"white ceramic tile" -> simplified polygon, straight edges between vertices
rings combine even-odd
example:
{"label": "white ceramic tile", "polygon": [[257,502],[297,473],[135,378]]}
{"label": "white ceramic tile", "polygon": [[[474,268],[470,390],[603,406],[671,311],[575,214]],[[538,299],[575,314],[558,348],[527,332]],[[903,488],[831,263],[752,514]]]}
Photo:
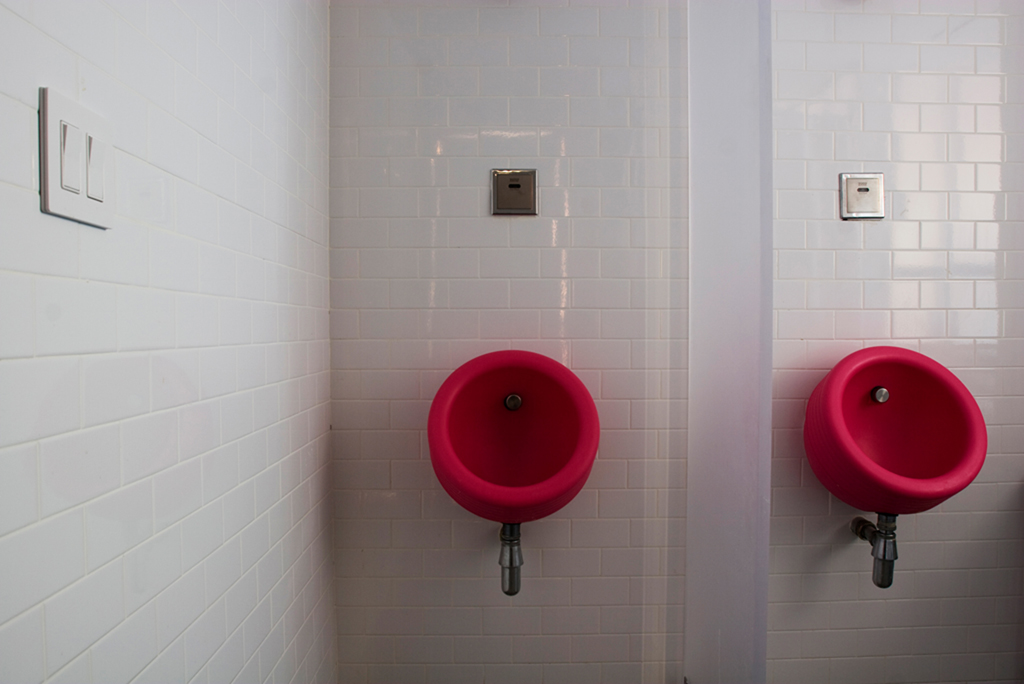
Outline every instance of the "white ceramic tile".
{"label": "white ceramic tile", "polygon": [[921,168],[921,189],[927,191],[972,191],[975,185],[974,165],[968,164],[923,164]]}
{"label": "white ceramic tile", "polygon": [[890,337],[891,333],[890,313],[886,311],[837,311],[836,315],[835,324],[836,337],[843,339],[884,339]]}
{"label": "white ceramic tile", "polygon": [[485,128],[480,131],[480,154],[490,156],[536,156],[538,148],[538,138],[536,130],[521,128]]}
{"label": "white ceramic tile", "polygon": [[176,412],[162,412],[127,421],[121,424],[121,453],[123,477],[126,483],[164,469],[178,462],[178,417]]}
{"label": "white ceramic tile", "polygon": [[87,563],[91,571],[151,536],[153,529],[153,507],[152,488],[148,481],[118,490],[93,502],[86,507],[85,516]]}
{"label": "white ceramic tile", "polygon": [[17,387],[19,392],[0,395],[0,407],[0,442],[5,446],[64,432],[78,427],[80,418],[79,405],[80,363],[76,357],[5,362],[0,368],[0,384],[5,387]]}
{"label": "white ceramic tile", "polygon": [[956,44],[978,45],[985,44],[1000,44],[1002,40],[1001,36],[1003,20],[997,17],[949,17],[949,43]]}
{"label": "white ceramic tile", "polygon": [[894,215],[907,220],[946,220],[948,216],[948,198],[945,193],[927,192],[894,192],[892,196],[892,211]]}
{"label": "white ceramic tile", "polygon": [[567,102],[562,98],[536,98],[524,99],[514,98],[510,100],[509,121],[512,126],[565,126],[568,120],[568,111]]}
{"label": "white ceramic tile", "polygon": [[805,43],[797,41],[779,40],[772,40],[771,46],[773,63],[778,70],[802,70],[805,66],[806,62],[805,57],[806,52]]}
{"label": "white ceramic tile", "polygon": [[452,125],[461,126],[471,125],[494,126],[509,125],[509,99],[500,97],[485,97],[481,98],[469,97],[452,99],[449,103],[449,121]]}
{"label": "white ceramic tile", "polygon": [[124,585],[125,609],[129,614],[146,603],[168,586],[180,575],[182,568],[182,535],[178,526],[172,528],[156,535],[126,554],[124,558]]}
{"label": "white ceramic tile", "polygon": [[613,98],[599,97],[595,98],[573,97],[570,100],[570,125],[575,126],[625,126],[628,122],[628,109],[627,102],[620,98]]}
{"label": "white ceramic tile", "polygon": [[840,132],[835,134],[835,159],[847,160],[884,161],[893,159],[893,146],[890,134],[870,132]]}
{"label": "white ceramic tile", "polygon": [[899,44],[863,44],[864,60],[864,70],[871,72],[916,72],[919,68],[919,48],[913,45]]}
{"label": "white ceramic tile", "polygon": [[967,337],[971,338],[988,337],[997,337],[1001,334],[1000,317],[1000,312],[988,310],[955,310],[948,313],[949,336],[954,337]]}
{"label": "white ceramic tile", "polygon": [[453,65],[494,66],[503,66],[508,64],[509,54],[508,39],[491,36],[481,37],[471,36],[455,41],[451,41],[449,47],[449,63]]}
{"label": "white ceramic tile", "polygon": [[892,34],[892,22],[891,17],[884,14],[841,14],[836,17],[836,42],[841,44],[847,42],[856,43],[888,43]]}
{"label": "white ceramic tile", "polygon": [[[60,332],[53,327],[75,322],[54,309],[39,330],[39,289],[31,288],[21,297],[31,308],[28,316],[12,312],[22,323],[4,337],[3,386],[19,388],[16,406],[4,400],[0,440],[4,445],[66,433],[83,425],[110,425],[46,440],[44,461],[55,461],[53,446],[115,429],[127,459],[154,439],[167,448],[157,468],[176,463],[176,443],[188,457],[217,447],[222,426],[221,406],[195,403],[213,367],[201,368],[200,355],[191,351],[77,356],[82,353],[247,343],[255,327],[262,342],[315,337],[327,333],[326,286],[304,273],[327,276],[327,258],[305,250],[278,253],[277,237],[264,240],[266,221],[250,222],[249,211],[265,212],[267,218],[319,241],[326,239],[326,202],[307,193],[309,187],[328,187],[326,159],[311,151],[327,138],[327,64],[313,55],[323,53],[328,26],[325,8],[280,13],[277,7],[215,7],[161,3],[133,6],[115,2],[114,11],[98,6],[80,22],[55,5],[31,17],[49,37],[21,19],[1,22],[10,29],[3,42],[15,54],[32,55],[32,78],[0,80],[0,99],[32,111],[39,81],[74,93],[72,52],[86,60],[78,70],[85,104],[110,117],[118,129],[119,213],[125,220],[108,234],[28,213],[18,196],[19,176],[7,177],[7,217],[33,230],[4,231],[4,269],[67,277],[41,281],[46,305],[72,303],[57,290],[75,286],[88,296],[71,310],[87,322]],[[165,528],[197,508],[192,492],[201,492],[200,461],[179,465],[129,489],[113,491],[86,506],[86,540],[81,512],[73,516],[78,539],[55,540],[49,530],[65,517],[27,527],[6,538],[10,551],[40,559],[35,578],[5,574],[5,585],[18,588],[19,612],[55,593],[83,571],[83,548],[93,567],[139,541],[149,509],[156,512],[156,526]],[[82,681],[90,676],[126,681],[158,652],[154,648],[113,647],[119,635],[143,639],[139,613],[88,654],[60,653],[63,630],[78,628],[47,608],[51,681]],[[179,566],[147,541],[146,550],[162,567],[140,570],[137,553],[129,557],[128,599],[144,601],[166,586],[166,572]],[[53,469],[45,469],[43,502],[34,502],[34,487],[9,501],[18,512],[4,512],[4,525],[25,526],[29,508],[55,506]],[[268,297],[278,303],[252,313],[251,303],[200,297],[175,300],[145,286],[234,296],[240,286],[246,299]],[[285,90],[301,93],[313,107],[301,114],[283,112],[272,100]],[[111,470],[104,465],[83,475],[69,496],[80,501],[95,495],[93,481]],[[113,319],[92,295],[113,282],[142,287],[116,288]],[[387,41],[368,51],[352,51],[354,68],[388,57]],[[352,116],[388,116],[387,103],[368,99]],[[233,255],[251,248],[258,257],[287,263],[262,269]],[[226,428],[231,437],[255,428],[228,409]],[[72,557],[55,558],[18,544],[38,541]],[[185,406],[180,412],[118,422],[151,409]],[[180,644],[157,662],[162,673],[185,653]],[[315,409],[316,380],[298,398],[304,409]],[[69,355],[29,363],[11,358],[35,353]],[[327,361],[323,346],[309,355],[312,369]],[[314,673],[320,662],[313,656],[295,667]],[[30,456],[4,460],[7,466],[34,462],[35,445]],[[211,204],[213,196],[236,198],[241,206]],[[193,542],[192,557],[220,535]],[[305,440],[321,428],[303,419]],[[19,146],[5,146],[5,159],[18,159]],[[154,485],[152,505],[136,494]],[[148,476],[148,465],[136,474],[125,464],[127,478]],[[322,581],[303,596],[312,606]],[[310,614],[302,610],[292,625],[296,631]],[[320,307],[317,312],[288,310],[291,305]],[[113,330],[115,346],[96,340]],[[115,624],[96,624],[96,638]],[[407,106],[397,116],[423,114]],[[287,168],[285,150],[299,165]],[[205,528],[217,532],[213,518],[206,518]],[[181,547],[176,531],[169,547]],[[212,246],[201,253],[197,240]],[[21,292],[15,283],[4,292]],[[54,575],[69,575],[55,585]],[[260,381],[258,372],[244,382]]]}
{"label": "white ceramic tile", "polygon": [[902,43],[945,43],[947,35],[947,19],[943,16],[894,16],[892,22],[892,36],[893,42]]}
{"label": "white ceramic tile", "polygon": [[1006,209],[1001,196],[994,193],[951,193],[949,215],[952,220],[965,221],[996,221],[1004,219]]}
{"label": "white ceramic tile", "polygon": [[44,637],[42,609],[28,612],[0,629],[0,660],[4,663],[3,676],[14,681],[44,681]]}
{"label": "white ceramic tile", "polygon": [[157,410],[181,405],[198,399],[200,395],[200,354],[196,351],[171,351],[151,355],[151,364],[152,409]]}
{"label": "white ceramic tile", "polygon": [[53,279],[38,279],[35,284],[35,312],[36,350],[41,355],[87,353],[92,352],[111,351],[116,348],[116,288],[105,284]]}
{"label": "white ceramic tile", "polygon": [[892,315],[892,336],[896,338],[940,338],[946,335],[945,311],[894,311]]}
{"label": "white ceramic tile", "polygon": [[165,348],[174,346],[176,333],[174,297],[171,293],[152,291],[129,287],[119,287],[117,291],[117,344],[119,350],[135,350]]}
{"label": "white ceramic tile", "polygon": [[198,136],[195,130],[187,126],[178,119],[167,114],[161,108],[149,107],[149,141],[150,159],[155,166],[174,175],[193,182],[197,180],[198,162]]}
{"label": "white ceramic tile", "polygon": [[837,73],[835,80],[835,95],[837,100],[858,100],[866,102],[888,102],[893,101],[892,92],[892,84],[893,76],[888,74],[868,73]]}
{"label": "white ceramic tile", "polygon": [[859,103],[838,102],[840,103],[807,103],[807,127],[814,129],[845,130],[860,130],[862,126],[862,109]]}
{"label": "white ceramic tile", "polygon": [[542,8],[540,12],[540,35],[598,35],[598,8]]}
{"label": "white ceramic tile", "polygon": [[795,132],[781,131],[776,134],[777,146],[777,155],[783,159],[822,159],[832,158],[834,153],[834,136],[832,132],[814,131],[805,131]]}
{"label": "white ceramic tile", "polygon": [[996,253],[980,251],[976,252],[949,252],[949,277],[954,278],[983,279],[999,278],[1001,265]]}
{"label": "white ceramic tile", "polygon": [[35,125],[32,119],[32,108],[6,97],[0,99],[0,114],[10,126],[3,136],[1,145],[7,152],[4,160],[0,165],[0,178],[7,182],[18,185],[26,189],[32,189],[36,182],[33,172],[34,159],[38,152],[30,137],[16,134],[18,131],[29,130]]}
{"label": "white ceramic tile", "polygon": [[778,195],[778,213],[781,218],[794,219],[834,219],[837,213],[835,191],[791,191],[779,190]]}
{"label": "white ceramic tile", "polygon": [[835,335],[834,329],[835,325],[834,313],[830,311],[779,311],[779,325],[778,338],[783,339],[833,339]]}
{"label": "white ceramic tile", "polygon": [[[419,32],[423,35],[472,35],[476,34],[478,26],[477,12],[473,7],[466,8],[424,8],[419,11]],[[334,12],[343,8],[331,7],[332,22],[334,19]]]}
{"label": "white ceramic tile", "polygon": [[169,469],[159,474],[153,479],[155,528],[159,531],[201,507],[201,463],[197,459]]}
{"label": "white ceramic tile", "polygon": [[658,213],[657,204],[660,195],[642,188],[606,188],[601,191],[601,215],[609,217],[641,217],[651,213]]}
{"label": "white ceramic tile", "polygon": [[783,71],[777,73],[777,92],[778,98],[783,100],[796,99],[801,100],[830,99],[835,95],[836,79],[832,73],[826,72],[807,72]]}
{"label": "white ceramic tile", "polygon": [[150,264],[151,282],[154,286],[168,289],[197,291],[199,282],[199,271],[198,248],[193,241],[161,232],[155,232],[151,234],[150,251]]}
{"label": "white ceramic tile", "polygon": [[35,306],[35,283],[31,276],[12,274],[0,274],[0,318],[9,322],[0,329],[0,356],[7,359],[32,356],[34,352],[36,335]]}
{"label": "white ceramic tile", "polygon": [[841,280],[839,281],[811,281],[807,283],[807,308],[814,309],[854,309],[862,307],[862,287],[860,282]]}
{"label": "white ceramic tile", "polygon": [[959,162],[999,162],[1003,160],[1002,136],[996,135],[966,135],[954,134],[949,136],[949,151],[950,161]]}
{"label": "white ceramic tile", "polygon": [[515,66],[511,67],[481,67],[480,72],[480,95],[487,96],[536,96],[539,91],[539,73],[537,67],[528,67]]}
{"label": "white ceramic tile", "polygon": [[926,103],[947,101],[948,93],[948,83],[949,79],[945,76],[927,75],[894,75],[893,80],[893,99],[897,102],[921,102]]}
{"label": "white ceramic tile", "polygon": [[45,611],[47,618],[46,635],[47,665],[55,670],[68,662],[124,618],[123,577],[121,562],[117,561],[95,571],[45,603]]}
{"label": "white ceramic tile", "polygon": [[358,34],[365,36],[392,36],[415,35],[417,31],[416,17],[415,13],[399,10],[392,10],[384,8],[365,7],[358,10]]}
{"label": "white ceramic tile", "polygon": [[946,106],[942,104],[886,104],[879,102],[864,102],[864,129],[872,131],[902,131],[933,130],[921,122],[925,118],[924,111],[933,106]]}
{"label": "white ceramic tile", "polygon": [[975,69],[975,53],[973,48],[961,46],[922,46],[920,50],[921,60],[921,71],[928,73],[973,73]]}
{"label": "white ceramic tile", "polygon": [[543,36],[541,37],[513,37],[509,39],[509,64],[513,66],[532,66],[545,67],[568,66],[569,60],[570,40],[565,37]]}
{"label": "white ceramic tile", "polygon": [[217,603],[186,630],[184,638],[186,655],[186,675],[190,678],[196,674],[217,649],[220,643],[220,635],[225,633],[225,618],[223,601]]}
{"label": "white ceramic tile", "polygon": [[6,533],[19,528],[38,519],[38,462],[37,447],[32,444],[0,450],[0,472],[4,473],[0,481],[0,486],[3,492],[0,496],[0,530]]}
{"label": "white ceramic tile", "polygon": [[834,17],[824,13],[815,13],[780,11],[776,15],[776,36],[778,40],[824,41],[829,43],[834,37]]}
{"label": "white ceramic tile", "polygon": [[83,359],[82,368],[83,424],[95,425],[140,414],[149,410],[150,382],[149,359],[146,355],[126,354],[122,355],[104,355]]}
{"label": "white ceramic tile", "polygon": [[539,17],[537,8],[531,7],[523,7],[521,8],[480,8],[479,13],[479,33],[484,34],[537,34]]}
{"label": "white ceramic tile", "polygon": [[43,441],[40,446],[41,513],[46,516],[110,491],[121,484],[119,434],[116,426],[108,426],[89,430],[81,431]]}
{"label": "white ceramic tile", "polygon": [[94,676],[105,681],[126,681],[141,671],[157,655],[156,622],[156,608],[150,604],[133,614],[91,649]]}
{"label": "white ceramic tile", "polygon": [[792,251],[786,250],[779,253],[779,278],[799,278],[803,279],[812,278],[829,278],[834,277],[835,269],[835,253],[830,251]]}
{"label": "white ceramic tile", "polygon": [[956,308],[965,309],[974,306],[974,285],[970,282],[946,281],[927,281],[921,283],[921,304],[923,308],[942,308],[951,309]]}
{"label": "white ceramic tile", "polygon": [[[419,212],[421,216],[438,217],[455,217],[478,216],[483,212],[480,189],[474,188],[438,188],[436,189],[419,189],[418,194]],[[515,144],[522,142],[517,140]]]}
{"label": "white ceramic tile", "polygon": [[900,133],[893,135],[892,141],[893,157],[894,161],[937,162],[946,161],[947,149],[946,136],[932,133]]}

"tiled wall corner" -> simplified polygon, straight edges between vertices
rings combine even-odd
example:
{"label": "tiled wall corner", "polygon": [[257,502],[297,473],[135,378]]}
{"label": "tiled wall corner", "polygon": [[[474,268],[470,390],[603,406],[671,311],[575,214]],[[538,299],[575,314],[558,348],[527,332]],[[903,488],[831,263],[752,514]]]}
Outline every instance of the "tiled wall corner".
{"label": "tiled wall corner", "polygon": [[[339,641],[344,681],[668,681],[677,674],[681,656],[682,532],[685,507],[686,263],[685,6],[667,2],[628,7],[619,2],[479,4],[334,2],[331,9],[331,361]],[[425,430],[430,401],[446,375],[478,354],[511,347],[537,351],[565,363],[581,377],[598,402],[603,427],[601,448],[591,479],[576,500],[554,517],[523,526],[524,574],[521,594],[511,600],[500,593],[497,526],[465,512],[439,487],[430,465]],[[489,216],[489,169],[538,168],[541,207],[537,218]]]}
{"label": "tiled wall corner", "polygon": [[[328,195],[329,17],[326,3],[137,0],[126,2],[4,0],[0,7],[0,586],[0,680],[14,682],[334,682],[336,665],[329,457]],[[113,229],[104,231],[39,213],[36,110],[39,86],[48,86],[108,118],[114,127],[117,215]]]}
{"label": "tiled wall corner", "polygon": [[[1024,676],[1021,603],[1024,543],[1021,538],[1022,395],[1024,391],[1021,316],[1021,160],[1022,6],[1011,2],[779,0],[772,2],[775,154],[775,344],[773,502],[769,627],[770,682],[845,682],[1020,681]],[[801,431],[806,400],[814,386],[839,359],[864,345],[900,345],[925,353],[952,369],[977,397],[989,427],[989,453],[982,473],[970,488],[933,510],[898,520],[899,557],[892,589],[873,587],[868,546],[848,532],[848,522],[858,513],[829,495],[810,471],[804,455]],[[858,171],[885,172],[887,219],[877,222],[838,221],[837,174]]]}

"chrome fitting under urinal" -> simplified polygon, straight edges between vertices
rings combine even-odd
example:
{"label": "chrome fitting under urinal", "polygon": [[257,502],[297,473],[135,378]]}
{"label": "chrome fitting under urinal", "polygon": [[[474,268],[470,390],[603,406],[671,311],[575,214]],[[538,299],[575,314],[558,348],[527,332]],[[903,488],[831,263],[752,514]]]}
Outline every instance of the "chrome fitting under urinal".
{"label": "chrome fitting under urinal", "polygon": [[896,537],[896,515],[879,513],[877,525],[861,517],[855,518],[851,523],[851,529],[858,537],[867,541],[873,546],[871,554],[874,559],[872,578],[874,584],[881,588],[888,588],[893,584],[894,565],[897,558]]}
{"label": "chrome fitting under urinal", "polygon": [[519,592],[521,584],[521,574],[520,569],[523,564],[523,559],[520,542],[520,523],[513,524],[505,523],[501,527],[500,536],[501,546],[499,562],[502,568],[502,590],[506,595],[513,596]]}

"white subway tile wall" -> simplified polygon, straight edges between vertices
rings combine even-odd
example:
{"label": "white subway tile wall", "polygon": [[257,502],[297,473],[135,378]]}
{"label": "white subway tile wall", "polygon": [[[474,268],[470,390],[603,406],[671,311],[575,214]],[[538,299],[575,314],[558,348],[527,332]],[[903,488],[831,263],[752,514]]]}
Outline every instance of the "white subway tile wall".
{"label": "white subway tile wall", "polygon": [[[680,3],[591,3],[581,7],[562,2],[446,4],[439,2],[333,2],[331,9],[331,350],[338,619],[343,682],[680,681],[683,539],[685,503],[686,299],[686,188],[685,6]],[[479,354],[508,347],[538,351],[570,366],[597,400],[603,428],[602,445],[589,483],[569,506],[548,519],[523,525],[523,589],[511,600],[501,593],[496,524],[476,517],[455,504],[437,483],[430,464],[425,425],[432,397],[449,372]],[[539,217],[494,217],[489,214],[490,168],[537,168]]]}
{"label": "white subway tile wall", "polygon": [[[1024,585],[1020,485],[1024,470],[1024,427],[1020,311],[1022,203],[1021,146],[1024,6],[1010,2],[776,0],[772,3],[775,112],[776,262],[773,502],[769,624],[769,681],[784,683],[1021,681],[1024,677],[1021,600]],[[934,510],[898,519],[899,558],[893,588],[884,591],[872,585],[869,547],[850,533],[847,525],[857,512],[828,494],[808,468],[802,444],[803,412],[812,388],[839,359],[858,348],[881,343],[919,350],[951,368],[977,397],[988,424],[990,447],[986,465],[974,485]],[[886,220],[879,222],[839,222],[837,173],[882,170],[886,175]]]}
{"label": "white subway tile wall", "polygon": [[[329,11],[326,3],[173,1],[93,2],[0,0],[0,434],[0,680],[7,682],[335,682],[336,675],[329,420]],[[113,125],[118,217],[108,232],[39,213],[37,113],[39,86],[48,86],[109,118]]]}

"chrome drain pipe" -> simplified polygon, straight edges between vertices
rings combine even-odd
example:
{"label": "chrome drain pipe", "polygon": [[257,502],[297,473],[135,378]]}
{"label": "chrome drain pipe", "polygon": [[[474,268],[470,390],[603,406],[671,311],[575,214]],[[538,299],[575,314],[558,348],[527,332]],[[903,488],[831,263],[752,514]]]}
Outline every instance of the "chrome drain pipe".
{"label": "chrome drain pipe", "polygon": [[879,513],[877,525],[862,517],[855,518],[851,523],[851,529],[858,537],[867,541],[873,546],[871,554],[874,559],[872,578],[874,584],[882,589],[892,586],[894,573],[894,564],[897,559],[896,536],[896,515]]}
{"label": "chrome drain pipe", "polygon": [[520,569],[523,564],[523,559],[520,542],[520,524],[503,523],[501,528],[500,535],[501,547],[499,560],[502,570],[502,590],[506,595],[513,596],[520,592],[521,580],[521,573]]}

